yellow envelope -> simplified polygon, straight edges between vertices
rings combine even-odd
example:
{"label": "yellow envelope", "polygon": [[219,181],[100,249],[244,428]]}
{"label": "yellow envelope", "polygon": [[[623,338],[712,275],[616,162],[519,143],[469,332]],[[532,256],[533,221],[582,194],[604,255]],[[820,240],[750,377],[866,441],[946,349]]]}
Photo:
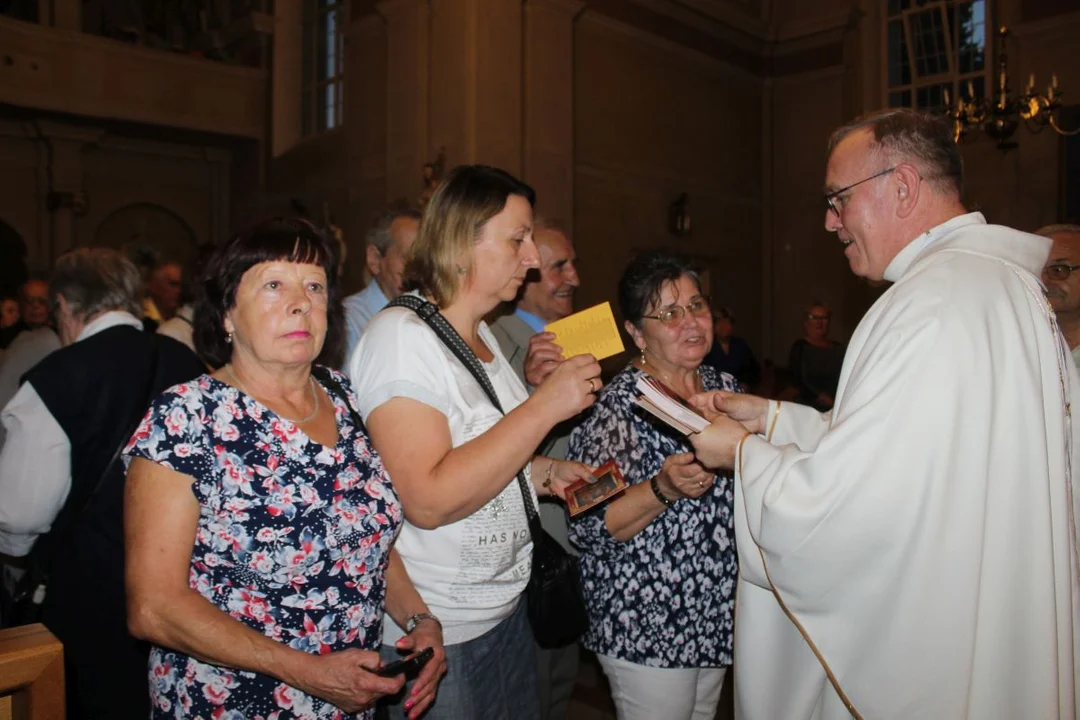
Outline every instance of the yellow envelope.
{"label": "yellow envelope", "polygon": [[604,302],[598,305],[576,313],[547,325],[544,331],[556,334],[555,343],[562,347],[566,359],[581,354],[592,354],[599,360],[624,352],[624,346],[611,309],[610,302]]}

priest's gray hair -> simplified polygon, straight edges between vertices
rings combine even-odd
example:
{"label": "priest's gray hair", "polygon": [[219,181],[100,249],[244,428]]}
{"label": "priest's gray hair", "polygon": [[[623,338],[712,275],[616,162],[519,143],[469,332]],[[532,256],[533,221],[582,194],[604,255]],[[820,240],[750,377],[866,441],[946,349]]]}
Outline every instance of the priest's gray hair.
{"label": "priest's gray hair", "polygon": [[1042,227],[1035,231],[1035,234],[1045,237],[1051,237],[1057,234],[1080,234],[1080,225],[1074,224],[1054,224]]}
{"label": "priest's gray hair", "polygon": [[56,262],[49,288],[50,303],[54,309],[58,306],[58,296],[64,298],[72,315],[77,319],[88,321],[105,312],[112,311],[126,311],[140,319],[143,314],[141,305],[142,287],[142,277],[138,268],[126,257],[118,251],[108,248],[79,248],[61,255]]}
{"label": "priest's gray hair", "polygon": [[419,223],[422,217],[420,211],[412,207],[402,204],[398,204],[388,208],[377,217],[367,235],[368,244],[375,247],[384,257],[392,244],[391,228],[394,222],[401,218],[411,218]]}
{"label": "priest's gray hair", "polygon": [[944,117],[905,108],[894,108],[871,113],[856,119],[834,131],[828,142],[826,155],[830,156],[840,142],[856,131],[866,129],[872,132],[876,146],[890,164],[909,163],[918,169],[922,177],[940,192],[961,195],[963,190],[963,159],[953,138],[952,130]]}

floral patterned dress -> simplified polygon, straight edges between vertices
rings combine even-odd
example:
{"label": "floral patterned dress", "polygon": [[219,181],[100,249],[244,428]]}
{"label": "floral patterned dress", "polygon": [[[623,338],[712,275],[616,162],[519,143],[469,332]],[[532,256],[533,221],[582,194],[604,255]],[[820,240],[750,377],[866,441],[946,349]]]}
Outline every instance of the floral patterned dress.
{"label": "floral patterned dress", "polygon": [[[235,388],[206,375],[174,387],[157,398],[125,451],[125,458],[142,457],[195,478],[191,488],[201,506],[189,572],[189,586],[236,620],[299,651],[323,654],[352,647],[376,651],[380,646],[389,552],[402,519],[401,507],[382,463],[341,397],[329,392],[335,407],[339,437],[336,447],[326,447],[308,438],[298,427]],[[204,663],[180,652],[154,646],[148,664],[154,718],[260,719],[373,717],[373,710],[354,716],[271,677]],[[332,373],[354,402],[347,378],[338,373]]]}
{"label": "floral patterned dress", "polygon": [[[583,589],[590,625],[582,644],[596,653],[645,666],[668,668],[728,667],[732,664],[734,599],[738,567],[733,526],[734,485],[731,476],[720,473],[709,491],[697,499],[681,498],[628,541],[620,543],[611,536],[605,522],[606,505],[572,519],[569,530],[570,542],[579,548]],[[636,381],[644,374],[631,364],[612,378],[585,419],[571,434],[568,458],[597,466],[614,459],[630,485],[647,482],[660,471],[668,455],[693,451],[687,440],[634,405]],[[704,389],[736,391],[737,380],[702,364],[699,371]]]}

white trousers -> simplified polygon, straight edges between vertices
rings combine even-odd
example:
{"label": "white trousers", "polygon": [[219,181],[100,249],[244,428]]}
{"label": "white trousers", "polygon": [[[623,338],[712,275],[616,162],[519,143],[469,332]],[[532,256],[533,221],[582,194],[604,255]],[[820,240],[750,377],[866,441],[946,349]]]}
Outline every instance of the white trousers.
{"label": "white trousers", "polygon": [[598,654],[598,659],[611,687],[618,720],[714,720],[727,668],[662,668],[650,667]]}

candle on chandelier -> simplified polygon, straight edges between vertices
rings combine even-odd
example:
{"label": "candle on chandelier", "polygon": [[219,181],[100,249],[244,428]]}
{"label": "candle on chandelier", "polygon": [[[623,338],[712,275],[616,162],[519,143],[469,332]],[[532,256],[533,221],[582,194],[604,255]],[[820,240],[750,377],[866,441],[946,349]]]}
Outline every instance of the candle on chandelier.
{"label": "candle on chandelier", "polygon": [[1032,92],[1035,86],[1035,76],[1033,72],[1029,76],[1028,88],[1027,89],[1028,93]]}
{"label": "candle on chandelier", "polygon": [[950,105],[950,94],[948,88],[944,88],[943,90],[944,104],[947,109]]}
{"label": "candle on chandelier", "polygon": [[973,81],[967,80],[967,86],[968,96],[970,100],[974,101],[975,97],[975,94]]}

